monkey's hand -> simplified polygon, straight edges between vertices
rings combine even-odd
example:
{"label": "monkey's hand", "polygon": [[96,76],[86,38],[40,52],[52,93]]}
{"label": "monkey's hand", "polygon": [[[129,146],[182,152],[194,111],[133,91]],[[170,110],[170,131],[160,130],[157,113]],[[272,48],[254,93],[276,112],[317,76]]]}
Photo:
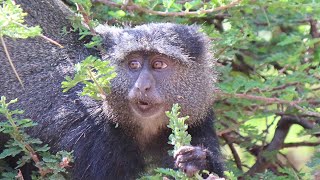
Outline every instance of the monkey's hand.
{"label": "monkey's hand", "polygon": [[188,177],[191,177],[199,171],[201,170],[205,170],[207,166],[207,156],[208,158],[210,152],[206,149],[201,147],[195,146],[181,146],[174,154],[175,162],[175,166],[177,167],[184,172],[185,172]]}

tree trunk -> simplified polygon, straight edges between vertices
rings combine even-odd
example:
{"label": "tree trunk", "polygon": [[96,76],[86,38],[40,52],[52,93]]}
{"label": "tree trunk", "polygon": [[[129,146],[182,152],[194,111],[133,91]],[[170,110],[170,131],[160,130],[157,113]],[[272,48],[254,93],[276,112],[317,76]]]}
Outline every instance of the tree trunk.
{"label": "tree trunk", "polygon": [[[77,108],[74,104],[77,97],[71,97],[66,93],[62,93],[61,83],[66,75],[70,75],[73,71],[73,65],[88,56],[89,52],[78,39],[77,33],[70,33],[62,36],[61,32],[63,27],[70,28],[70,24],[66,17],[72,15],[71,11],[60,0],[48,0],[44,1],[36,0],[16,0],[17,4],[20,4],[24,11],[28,13],[25,23],[29,26],[39,25],[43,30],[43,35],[55,40],[65,47],[61,48],[39,37],[35,38],[21,39],[17,39],[5,38],[6,45],[17,71],[23,82],[25,89],[22,88],[9,64],[2,47],[0,49],[0,96],[6,96],[8,100],[18,98],[19,102],[13,107],[25,110],[24,117],[29,118],[40,124],[32,129],[32,135],[40,137],[47,142],[59,139],[59,133],[63,133],[63,129],[58,129],[61,118],[65,117],[71,112],[75,112]],[[0,143],[2,146],[5,139],[0,133]]]}

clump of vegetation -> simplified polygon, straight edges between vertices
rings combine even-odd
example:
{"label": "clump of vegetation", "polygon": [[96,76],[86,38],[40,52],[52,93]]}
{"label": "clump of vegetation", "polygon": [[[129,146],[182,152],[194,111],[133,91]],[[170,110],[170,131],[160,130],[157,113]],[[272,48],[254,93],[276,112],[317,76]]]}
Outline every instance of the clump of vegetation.
{"label": "clump of vegetation", "polygon": [[92,98],[98,100],[103,100],[110,91],[110,81],[117,76],[113,67],[109,65],[109,61],[103,61],[93,56],[88,56],[85,60],[75,65],[75,74],[73,79],[67,75],[66,79],[62,83],[63,93],[80,83],[82,83],[86,86],[84,86],[81,94],[82,96],[86,95]]}
{"label": "clump of vegetation", "polygon": [[22,173],[19,169],[23,166],[27,164],[31,164],[38,169],[33,173],[32,178],[35,179],[65,179],[67,170],[66,169],[73,160],[71,152],[60,151],[55,154],[49,153],[49,149],[48,145],[44,145],[42,141],[36,138],[31,137],[25,132],[27,128],[32,127],[36,125],[31,119],[20,119],[19,116],[24,112],[20,110],[10,110],[9,105],[17,102],[17,99],[6,102],[6,98],[2,95],[0,102],[0,115],[7,119],[6,121],[0,122],[0,133],[8,134],[10,138],[5,145],[5,149],[0,153],[0,161],[10,156],[13,157],[18,157],[17,165],[15,169],[5,168],[1,169],[0,178],[5,179],[23,179]]}
{"label": "clump of vegetation", "polygon": [[[173,156],[175,151],[176,151],[181,147],[190,145],[192,139],[191,135],[187,133],[188,126],[185,122],[189,117],[190,116],[180,117],[179,116],[181,107],[177,104],[173,104],[171,111],[167,111],[165,112],[167,116],[168,118],[169,116],[169,123],[168,128],[172,129],[172,133],[170,134],[168,143],[172,145],[173,145],[173,150],[168,152],[171,156]],[[155,170],[154,168],[155,175],[147,176],[142,177],[141,179],[152,180],[160,180],[164,178],[182,179],[195,180],[204,179],[198,174],[200,173],[196,173],[193,177],[189,177],[183,172],[179,170],[176,170],[168,168],[156,168]],[[208,173],[208,170],[203,172]]]}

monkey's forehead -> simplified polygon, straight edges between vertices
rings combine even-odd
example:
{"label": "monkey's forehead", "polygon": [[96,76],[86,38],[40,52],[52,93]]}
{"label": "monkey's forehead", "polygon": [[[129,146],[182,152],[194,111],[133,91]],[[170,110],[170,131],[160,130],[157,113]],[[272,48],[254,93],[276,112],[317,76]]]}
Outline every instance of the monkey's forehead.
{"label": "monkey's forehead", "polygon": [[185,63],[192,61],[196,61],[202,63],[211,57],[209,50],[210,44],[208,38],[201,32],[197,26],[188,26],[169,23],[153,23],[124,29],[101,26],[97,28],[97,32],[103,35],[104,39],[104,45],[107,51],[107,56],[103,59],[109,59],[113,61],[120,61],[133,52],[142,51],[148,51],[167,55],[173,59],[179,60]]}

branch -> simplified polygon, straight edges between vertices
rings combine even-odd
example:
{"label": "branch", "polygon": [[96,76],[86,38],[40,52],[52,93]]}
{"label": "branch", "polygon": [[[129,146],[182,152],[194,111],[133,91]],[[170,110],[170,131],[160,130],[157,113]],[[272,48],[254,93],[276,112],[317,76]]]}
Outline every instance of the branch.
{"label": "branch", "polygon": [[260,91],[262,92],[267,92],[279,90],[282,90],[290,86],[296,86],[300,84],[300,82],[291,82],[293,83],[288,83],[271,89],[264,89]]}
{"label": "branch", "polygon": [[242,172],[243,172],[241,160],[239,155],[233,144],[233,143],[225,133],[223,136],[222,134],[223,139],[225,140],[229,147],[232,153],[238,169]]}
{"label": "branch", "polygon": [[213,93],[223,96],[230,97],[234,97],[242,99],[246,99],[253,100],[262,101],[268,103],[272,103],[272,104],[276,103],[285,104],[300,110],[307,115],[316,117],[320,117],[320,113],[316,112],[310,111],[298,105],[298,104],[307,102],[308,104],[308,101],[300,101],[302,100],[294,101],[290,101],[284,100],[277,98],[271,98],[260,96],[253,95],[247,94],[231,94],[225,93],[219,90],[215,90],[215,92]]}
{"label": "branch", "polygon": [[309,19],[310,25],[311,29],[310,27],[310,33],[313,38],[318,38],[320,37],[320,33],[318,32],[317,23],[318,23],[317,20],[311,18],[310,21]]}
{"label": "branch", "polygon": [[[131,10],[148,14],[163,16],[170,16],[174,17],[179,16],[187,16],[194,15],[207,14],[219,11],[228,9],[237,5],[239,5],[242,0],[236,0],[227,5],[209,9],[206,10],[204,9],[196,11],[192,11],[174,12],[168,12],[156,11],[142,7],[138,5],[134,4],[127,4],[125,7],[125,9]],[[107,0],[94,0],[91,2],[99,2],[104,4],[108,6],[115,7],[123,9],[123,8],[122,4],[118,4],[114,2]]]}
{"label": "branch", "polygon": [[307,146],[312,146],[310,147],[315,146],[316,146],[320,145],[320,142],[298,142],[296,143],[287,143],[283,144],[282,148],[287,148],[296,147]]}
{"label": "branch", "polygon": [[[83,19],[83,24],[84,22],[87,27],[85,27],[89,29],[92,36],[99,36],[95,29],[94,28],[91,24],[92,20],[89,16],[88,13],[85,12],[85,10],[82,5],[81,5],[77,3],[75,3],[77,8],[77,11],[82,15]],[[99,44],[98,46],[97,44],[97,48],[100,52],[102,56],[105,54],[106,54],[106,50]]]}
{"label": "branch", "polygon": [[302,119],[292,116],[283,116],[278,123],[275,133],[275,134],[272,140],[262,153],[261,151],[259,155],[257,158],[256,162],[249,170],[249,171],[245,173],[245,176],[251,176],[257,173],[262,173],[272,164],[263,154],[264,151],[271,151],[278,152],[284,145],[284,141],[288,133],[291,126],[291,125],[296,124],[300,125],[306,129],[311,129],[315,126],[314,125],[306,120]]}
{"label": "branch", "polygon": [[94,29],[90,24],[91,20],[88,14],[87,14],[82,6],[82,5],[76,3],[77,11],[81,13],[82,17],[84,18],[84,22],[88,27],[91,33],[91,35],[95,36],[96,35],[97,35],[96,31]]}

